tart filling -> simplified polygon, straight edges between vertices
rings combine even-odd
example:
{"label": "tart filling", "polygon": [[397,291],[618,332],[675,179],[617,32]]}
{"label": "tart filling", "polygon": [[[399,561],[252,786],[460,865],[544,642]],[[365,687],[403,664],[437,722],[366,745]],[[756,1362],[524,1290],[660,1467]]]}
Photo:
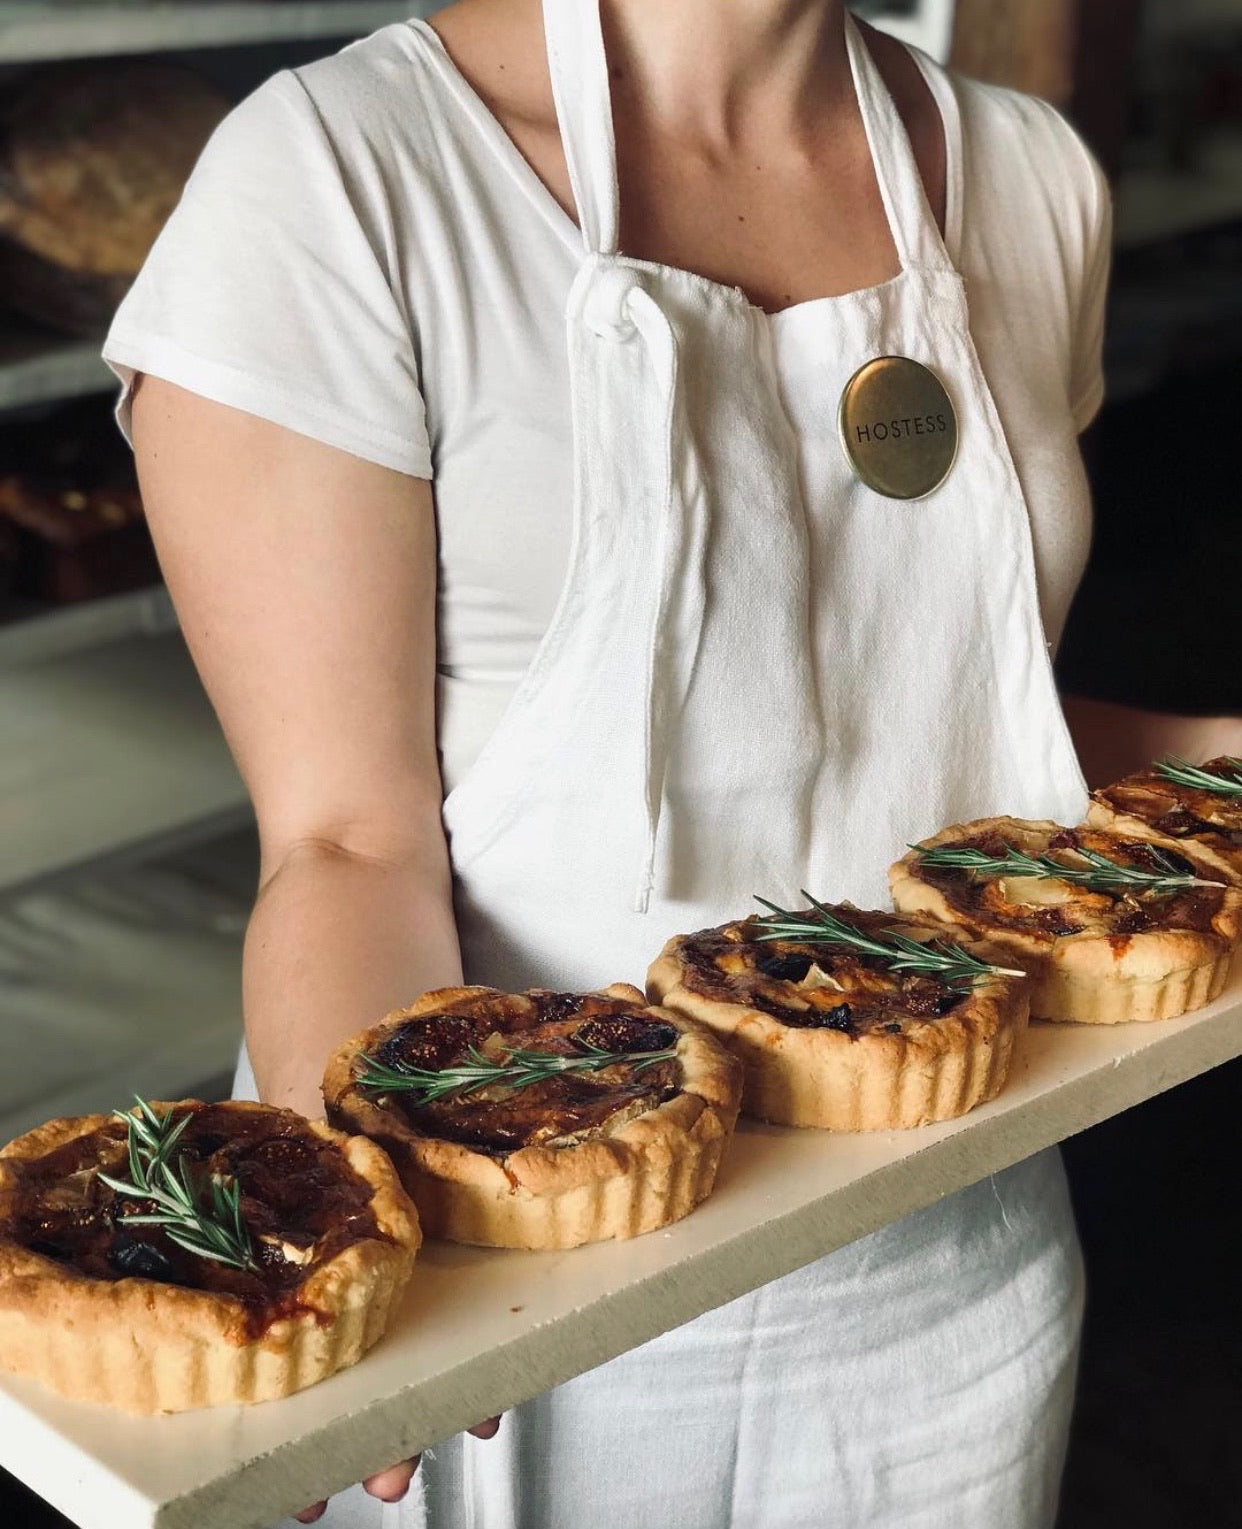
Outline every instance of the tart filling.
{"label": "tart filling", "polygon": [[[967,989],[952,986],[934,975],[895,971],[878,957],[853,950],[834,949],[810,940],[765,940],[763,920],[753,917],[685,937],[679,945],[682,986],[707,998],[743,1004],[768,1015],[782,1025],[800,1029],[831,1029],[856,1039],[875,1032],[895,1034],[912,1025],[947,1014],[966,999]],[[839,908],[852,926],[872,936],[911,929],[908,921],[880,912]]]}
{"label": "tart filling", "polygon": [[[311,1132],[309,1123],[289,1110],[239,1115],[227,1106],[211,1105],[196,1109],[183,1103],[173,1107],[173,1118],[192,1117],[178,1141],[181,1152],[202,1179],[219,1176],[240,1186],[242,1216],[250,1232],[257,1267],[240,1268],[186,1251],[160,1226],[133,1222],[132,1217],[155,1209],[154,1201],[119,1194],[98,1176],[128,1173],[127,1126],[114,1118],[36,1159],[11,1161],[0,1198],[0,1235],[94,1280],[139,1277],[227,1296],[236,1302],[246,1336],[255,1337],[296,1304],[296,1291],[310,1273],[351,1244],[370,1238],[390,1240],[380,1229],[371,1205],[373,1187],[352,1168],[333,1143]],[[315,1313],[319,1320],[331,1320],[331,1313]]]}
{"label": "tart filling", "polygon": [[[188,1224],[149,1219],[166,1214],[167,1199],[115,1187],[135,1185],[131,1130],[124,1118],[98,1116],[52,1121],[0,1151],[0,1363],[70,1394],[142,1411],[163,1411],[288,1394],[352,1362],[380,1336],[410,1274],[420,1236],[413,1208],[379,1150],[286,1110],[239,1101],[210,1105],[191,1100],[146,1107],[164,1130],[180,1126],[165,1162],[192,1209]],[[216,1256],[200,1250],[214,1243],[197,1229],[214,1226],[211,1197],[221,1190],[234,1209]],[[168,1184],[156,1157],[148,1185]]]}
{"label": "tart filling", "polygon": [[601,1238],[631,1236],[681,1217],[710,1191],[721,1151],[736,1118],[739,1088],[736,1064],[708,1037],[678,1018],[649,1007],[637,989],[618,984],[602,992],[507,994],[481,987],[436,990],[345,1045],[329,1063],[323,1086],[329,1120],[370,1135],[389,1151],[429,1230],[452,1240],[500,1246],[566,1247]]}
{"label": "tart filling", "polygon": [[[889,871],[896,906],[963,924],[1001,948],[1032,976],[1031,1014],[1036,1018],[1101,1023],[1172,1017],[1207,1002],[1221,990],[1242,926],[1242,894],[1211,882],[1211,872],[1179,850],[1090,826],[1066,828],[1051,822],[994,817],[946,829],[915,848]],[[947,851],[974,858],[978,865],[934,863],[935,855]]]}
{"label": "tart filling", "polygon": [[[1116,783],[1093,792],[1088,815],[1089,825],[1180,847],[1234,884],[1242,885],[1242,795],[1238,762],[1224,755],[1183,773],[1189,778],[1173,779],[1160,766],[1128,776]],[[1190,783],[1199,773],[1220,780],[1222,790]]]}
{"label": "tart filling", "polygon": [[538,993],[523,1002],[505,994],[476,1003],[464,998],[442,1013],[420,1015],[398,1023],[374,1051],[375,1059],[399,1072],[418,1069],[440,1072],[464,1060],[470,1049],[500,1065],[515,1045],[534,1052],[568,1058],[587,1057],[593,1048],[617,1055],[618,1061],[591,1073],[560,1072],[517,1089],[503,1082],[429,1101],[414,1092],[375,1093],[385,1106],[398,1110],[413,1130],[499,1157],[524,1147],[562,1145],[613,1131],[626,1121],[674,1097],[678,1090],[678,1066],[673,1055],[639,1071],[626,1054],[647,1055],[676,1048],[678,1031],[670,1022],[634,1011],[632,1003],[595,994]]}
{"label": "tart filling", "polygon": [[820,910],[889,956],[815,938],[815,912],[791,916],[806,925],[806,938],[773,938],[773,920],[756,916],[670,940],[648,974],[650,997],[713,1027],[746,1065],[743,1112],[772,1122],[844,1130],[901,1128],[955,1116],[994,1096],[1003,1085],[1027,1012],[1023,978],[994,971],[980,946],[964,952],[965,966],[936,970],[903,969],[895,940],[945,950],[944,928],[840,903]]}

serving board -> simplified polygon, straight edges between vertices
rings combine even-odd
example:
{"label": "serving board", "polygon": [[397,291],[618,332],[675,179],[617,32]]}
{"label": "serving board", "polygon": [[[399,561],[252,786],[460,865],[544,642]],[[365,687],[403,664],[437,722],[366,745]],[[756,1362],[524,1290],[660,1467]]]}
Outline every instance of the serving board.
{"label": "serving board", "polygon": [[102,1407],[66,1402],[28,1381],[0,1380],[0,1463],[85,1529],[268,1529],[276,1520],[478,1420],[556,1385],[693,1317],[1242,1053],[1242,972],[1237,969],[1222,999],[1180,1020],[1112,1027],[1034,1025],[1003,1095],[959,1120],[906,1132],[837,1135],[741,1122],[711,1199],[680,1224],[630,1241],[541,1255],[434,1244],[424,1247],[398,1325],[359,1365],[288,1399],[246,1408],[222,1408],[140,1420]]}

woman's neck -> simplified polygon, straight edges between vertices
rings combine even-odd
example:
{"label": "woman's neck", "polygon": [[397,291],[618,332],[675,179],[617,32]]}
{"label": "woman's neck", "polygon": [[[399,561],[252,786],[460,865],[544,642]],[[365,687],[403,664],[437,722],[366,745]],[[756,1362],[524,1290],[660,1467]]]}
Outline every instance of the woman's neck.
{"label": "woman's neck", "polygon": [[602,0],[601,9],[615,94],[619,86],[684,143],[693,143],[703,152],[731,153],[758,136],[807,137],[821,127],[834,102],[848,97],[852,88],[844,31],[844,0]]}
{"label": "woman's neck", "polygon": [[[629,256],[697,274],[741,290],[758,306],[771,310],[880,284],[900,271],[850,70],[843,0],[569,0],[577,6],[599,4],[605,35],[620,195],[620,248]],[[577,215],[548,75],[540,0],[459,0],[433,18],[446,49],[569,218]],[[932,208],[941,220],[945,193],[945,148],[939,112],[915,61],[901,44],[863,26],[864,41],[906,125]]]}

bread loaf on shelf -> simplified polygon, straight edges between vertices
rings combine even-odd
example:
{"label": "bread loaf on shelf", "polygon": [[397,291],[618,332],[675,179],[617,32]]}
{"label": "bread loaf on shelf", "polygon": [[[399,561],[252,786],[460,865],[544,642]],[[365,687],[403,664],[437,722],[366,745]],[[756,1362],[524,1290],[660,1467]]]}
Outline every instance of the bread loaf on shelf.
{"label": "bread loaf on shelf", "polygon": [[0,101],[0,290],[9,306],[56,328],[82,335],[100,334],[173,208],[208,137],[231,105],[226,95],[193,71],[163,62],[105,60],[53,65],[23,76]]}

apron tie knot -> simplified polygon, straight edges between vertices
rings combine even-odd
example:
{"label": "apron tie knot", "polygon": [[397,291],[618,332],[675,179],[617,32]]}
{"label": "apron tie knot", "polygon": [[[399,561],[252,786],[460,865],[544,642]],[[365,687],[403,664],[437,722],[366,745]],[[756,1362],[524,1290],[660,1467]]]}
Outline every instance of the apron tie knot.
{"label": "apron tie knot", "polygon": [[631,311],[632,294],[642,291],[633,272],[619,267],[606,267],[599,270],[592,283],[584,304],[583,321],[599,338],[621,341],[628,340],[636,334],[636,326]]}

